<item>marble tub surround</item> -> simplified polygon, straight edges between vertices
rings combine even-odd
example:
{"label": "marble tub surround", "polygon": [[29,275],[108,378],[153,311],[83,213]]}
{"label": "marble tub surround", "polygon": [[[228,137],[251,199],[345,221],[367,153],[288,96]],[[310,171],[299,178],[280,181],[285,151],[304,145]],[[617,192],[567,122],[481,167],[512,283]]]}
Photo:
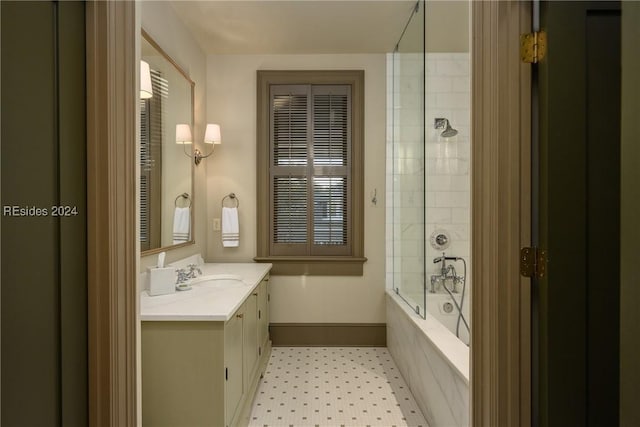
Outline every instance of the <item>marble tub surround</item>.
{"label": "marble tub surround", "polygon": [[[203,274],[189,282],[193,287],[187,291],[178,291],[172,294],[156,296],[150,296],[146,290],[141,292],[140,301],[140,317],[142,321],[227,321],[267,275],[271,267],[268,263],[207,263],[199,266]],[[178,269],[183,265],[174,265]]]}
{"label": "marble tub surround", "polygon": [[389,351],[413,394],[430,427],[445,426],[469,426],[469,351],[467,346],[459,340],[439,322],[428,314],[426,320],[419,317],[396,295],[388,290],[387,297],[387,343]]}

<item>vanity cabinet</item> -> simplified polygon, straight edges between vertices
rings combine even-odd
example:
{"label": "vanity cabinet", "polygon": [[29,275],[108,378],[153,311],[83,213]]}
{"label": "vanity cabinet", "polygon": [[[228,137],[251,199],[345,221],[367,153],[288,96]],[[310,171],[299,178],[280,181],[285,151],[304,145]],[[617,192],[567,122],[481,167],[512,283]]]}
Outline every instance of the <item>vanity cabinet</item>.
{"label": "vanity cabinet", "polygon": [[244,378],[243,358],[244,342],[243,338],[245,327],[245,305],[243,305],[224,326],[224,373],[225,419],[225,425],[229,426],[238,410],[243,393],[245,389]]}
{"label": "vanity cabinet", "polygon": [[244,426],[248,424],[252,401],[261,375],[266,368],[271,347],[268,335],[268,279],[264,279],[246,298],[240,307],[225,321],[142,321],[142,426],[159,427],[163,426],[200,427],[208,426],[219,427]]}
{"label": "vanity cabinet", "polygon": [[257,289],[255,289],[243,305],[244,309],[243,319],[244,323],[243,343],[243,347],[244,377],[244,388],[248,389],[251,381],[254,377],[255,371],[257,369],[258,351],[257,296],[258,297]]}
{"label": "vanity cabinet", "polygon": [[269,287],[268,289],[269,276],[262,280],[257,289],[257,310],[258,320],[257,318],[258,326],[258,354],[260,355],[266,348],[269,336],[269,316],[268,305],[270,297],[269,296]]}

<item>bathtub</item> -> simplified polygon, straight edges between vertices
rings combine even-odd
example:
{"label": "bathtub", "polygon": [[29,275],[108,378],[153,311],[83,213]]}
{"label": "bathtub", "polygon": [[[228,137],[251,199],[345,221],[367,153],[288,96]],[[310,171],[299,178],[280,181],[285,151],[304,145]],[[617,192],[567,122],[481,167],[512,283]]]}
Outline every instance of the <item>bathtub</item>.
{"label": "bathtub", "polygon": [[387,327],[387,344],[389,351],[412,392],[430,427],[469,426],[469,348],[431,314],[427,313],[425,319],[419,316],[392,290],[388,289],[386,299]]}
{"label": "bathtub", "polygon": [[[452,299],[448,294],[440,292],[438,293],[426,293],[426,310],[451,332],[455,335],[458,316],[458,311],[452,303]],[[460,340],[468,345],[470,337],[461,319],[458,331]],[[470,322],[469,309],[471,302],[467,294],[465,298],[462,311],[467,322]],[[453,294],[458,304],[460,304],[461,293]],[[448,304],[448,310],[446,306]]]}

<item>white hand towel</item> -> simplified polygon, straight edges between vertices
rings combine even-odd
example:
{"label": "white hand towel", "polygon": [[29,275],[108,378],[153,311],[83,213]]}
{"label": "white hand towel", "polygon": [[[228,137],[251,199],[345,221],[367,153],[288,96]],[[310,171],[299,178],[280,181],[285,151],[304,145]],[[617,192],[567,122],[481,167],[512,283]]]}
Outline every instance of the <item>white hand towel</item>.
{"label": "white hand towel", "polygon": [[222,207],[222,239],[223,247],[239,247],[239,229],[238,208],[232,208]]}
{"label": "white hand towel", "polygon": [[173,229],[173,243],[176,244],[181,243],[188,242],[190,238],[190,207],[176,207],[174,212]]}

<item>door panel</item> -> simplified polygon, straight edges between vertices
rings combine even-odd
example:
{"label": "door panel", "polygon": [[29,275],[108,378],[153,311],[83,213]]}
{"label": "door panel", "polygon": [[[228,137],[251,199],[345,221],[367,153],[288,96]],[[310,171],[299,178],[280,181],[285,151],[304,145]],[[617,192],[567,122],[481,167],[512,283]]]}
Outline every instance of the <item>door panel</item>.
{"label": "door panel", "polygon": [[238,408],[239,403],[243,393],[243,316],[242,309],[239,309],[225,325],[224,337],[225,365],[226,372],[225,391],[225,421],[227,426],[229,426]]}
{"label": "door panel", "polygon": [[637,401],[640,394],[640,312],[640,268],[640,244],[640,184],[640,143],[640,49],[640,2],[622,2],[622,86],[621,173],[621,277],[620,378],[620,426],[640,426],[640,406]]}
{"label": "door panel", "polygon": [[258,330],[257,307],[258,294],[257,289],[248,298],[243,305],[244,317],[244,380],[245,390],[249,389],[250,382],[253,377],[254,368],[255,368],[258,357]]}
{"label": "door panel", "polygon": [[[2,289],[1,293],[2,381],[1,388],[2,426],[84,426],[88,424],[87,392],[86,172],[85,83],[85,11],[83,2],[23,2],[1,1],[2,59],[2,153],[1,157],[2,205],[46,209],[48,215],[2,216]],[[52,206],[75,206],[77,214],[66,217],[53,216]]]}
{"label": "door panel", "polygon": [[618,424],[619,352],[620,231],[620,116],[621,55],[620,34],[620,15],[605,11],[589,11],[586,19],[587,91],[587,273],[587,417],[590,426],[609,426]]}
{"label": "door panel", "polygon": [[85,33],[85,4],[78,1],[66,1],[57,3],[58,12],[59,64],[59,147],[60,201],[65,205],[78,207],[78,216],[60,218],[60,300],[61,322],[61,361],[62,425],[66,427],[80,427],[87,425],[87,372],[88,368],[87,347],[87,258],[86,232],[87,228],[86,207],[86,144],[85,39],[77,35]]}
{"label": "door panel", "polygon": [[258,344],[262,352],[264,351],[268,337],[268,280],[263,280],[258,287]]}
{"label": "door panel", "polygon": [[547,278],[537,281],[533,312],[538,314],[537,322],[534,376],[536,387],[534,424],[545,426],[608,426],[617,424],[618,408],[619,252],[620,36],[619,4],[615,2],[541,2],[541,29],[548,33],[548,56],[538,65],[539,111],[539,213],[538,236],[539,246],[548,250]]}

